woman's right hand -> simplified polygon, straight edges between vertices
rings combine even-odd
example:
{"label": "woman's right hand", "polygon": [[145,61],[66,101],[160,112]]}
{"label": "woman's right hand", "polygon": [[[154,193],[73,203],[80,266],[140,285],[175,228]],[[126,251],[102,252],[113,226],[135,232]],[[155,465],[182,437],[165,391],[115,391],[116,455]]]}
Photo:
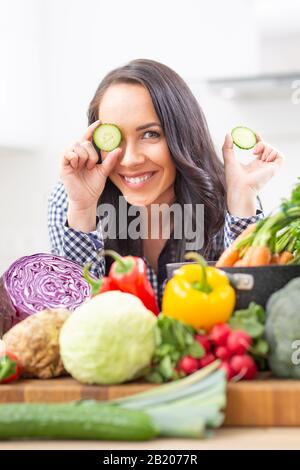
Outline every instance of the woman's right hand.
{"label": "woman's right hand", "polygon": [[77,142],[71,147],[66,150],[62,160],[60,176],[68,195],[70,205],[77,211],[85,211],[97,206],[98,200],[104,189],[107,178],[115,166],[121,153],[121,149],[118,148],[108,154],[104,161],[100,164],[97,164],[99,157],[92,143],[93,133],[96,128],[101,124],[99,120],[91,124],[87,129],[81,140]]}

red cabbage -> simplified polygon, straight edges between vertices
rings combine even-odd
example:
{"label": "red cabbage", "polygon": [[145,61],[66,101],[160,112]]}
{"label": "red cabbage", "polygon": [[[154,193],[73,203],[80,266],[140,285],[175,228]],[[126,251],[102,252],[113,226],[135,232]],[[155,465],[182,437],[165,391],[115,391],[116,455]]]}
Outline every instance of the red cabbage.
{"label": "red cabbage", "polygon": [[0,279],[0,336],[17,323],[32,314],[47,308],[55,308],[62,307],[73,310],[81,304],[86,298],[90,296],[90,285],[82,278],[82,267],[78,264],[71,261],[63,257],[45,253],[40,253],[23,257],[15,261],[3,275]]}

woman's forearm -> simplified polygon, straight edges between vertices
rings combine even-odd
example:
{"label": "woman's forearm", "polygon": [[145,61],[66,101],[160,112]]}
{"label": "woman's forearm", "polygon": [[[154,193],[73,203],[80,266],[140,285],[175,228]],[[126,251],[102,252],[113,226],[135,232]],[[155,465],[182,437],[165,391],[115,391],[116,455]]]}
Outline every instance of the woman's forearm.
{"label": "woman's forearm", "polygon": [[96,230],[96,210],[97,206],[95,205],[89,208],[83,209],[78,209],[73,203],[69,202],[67,215],[68,225],[71,228],[75,230],[88,233]]}

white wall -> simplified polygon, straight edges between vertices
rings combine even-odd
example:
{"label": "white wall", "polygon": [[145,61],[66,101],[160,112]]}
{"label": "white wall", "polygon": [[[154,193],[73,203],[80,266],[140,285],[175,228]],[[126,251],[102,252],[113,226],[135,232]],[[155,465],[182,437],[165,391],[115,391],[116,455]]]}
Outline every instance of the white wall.
{"label": "white wall", "polygon": [[43,30],[41,21],[42,17],[41,2],[37,0],[0,0],[0,7],[0,123],[0,145],[13,146],[23,148],[37,148],[41,143],[42,130],[43,124],[42,120],[43,108],[43,56],[45,52],[42,39]]}
{"label": "white wall", "polygon": [[0,274],[17,257],[43,250],[47,247],[47,234],[44,215],[46,198],[45,188],[48,184],[47,164],[45,158],[45,142],[44,138],[45,126],[44,112],[47,95],[44,78],[45,73],[44,64],[45,49],[43,36],[44,32],[43,23],[42,2],[38,0],[1,0],[0,5],[0,194],[1,229],[0,234]]}
{"label": "white wall", "polygon": [[[235,0],[162,0],[143,1],[139,0],[116,0],[112,2],[104,0],[0,0],[1,11],[0,20],[0,194],[1,229],[0,236],[0,273],[19,256],[49,249],[46,222],[46,204],[48,194],[58,177],[59,160],[63,149],[83,133],[87,123],[86,114],[88,104],[100,79],[111,69],[132,59],[144,57],[161,61],[172,67],[188,81],[205,110],[216,145],[220,149],[224,134],[237,123],[244,122],[263,133],[266,139],[283,149],[288,157],[286,168],[277,179],[270,183],[262,195],[268,209],[288,191],[291,183],[300,171],[299,162],[300,134],[298,130],[300,107],[291,104],[290,100],[228,101],[214,94],[203,85],[203,79],[210,77],[243,76],[262,72],[264,61],[262,55],[264,48],[261,8],[257,1]],[[268,32],[263,34],[271,40],[278,15],[269,15]],[[270,8],[270,1],[261,0],[265,8]],[[281,8],[277,0],[273,9]],[[298,34],[295,26],[292,34]]]}

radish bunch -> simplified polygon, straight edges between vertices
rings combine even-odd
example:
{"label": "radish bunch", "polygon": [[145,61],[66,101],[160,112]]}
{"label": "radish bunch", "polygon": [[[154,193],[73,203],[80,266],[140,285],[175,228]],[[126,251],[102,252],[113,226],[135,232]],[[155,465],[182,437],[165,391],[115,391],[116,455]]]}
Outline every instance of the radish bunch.
{"label": "radish bunch", "polygon": [[205,350],[205,354],[200,360],[190,356],[184,356],[179,362],[177,366],[178,371],[187,375],[193,373],[197,370],[206,366],[218,358],[222,361],[220,368],[225,370],[228,380],[249,380],[254,378],[257,372],[257,368],[253,359],[248,353],[252,345],[252,339],[244,330],[232,330],[227,323],[215,325],[209,334],[196,334],[194,337]]}

